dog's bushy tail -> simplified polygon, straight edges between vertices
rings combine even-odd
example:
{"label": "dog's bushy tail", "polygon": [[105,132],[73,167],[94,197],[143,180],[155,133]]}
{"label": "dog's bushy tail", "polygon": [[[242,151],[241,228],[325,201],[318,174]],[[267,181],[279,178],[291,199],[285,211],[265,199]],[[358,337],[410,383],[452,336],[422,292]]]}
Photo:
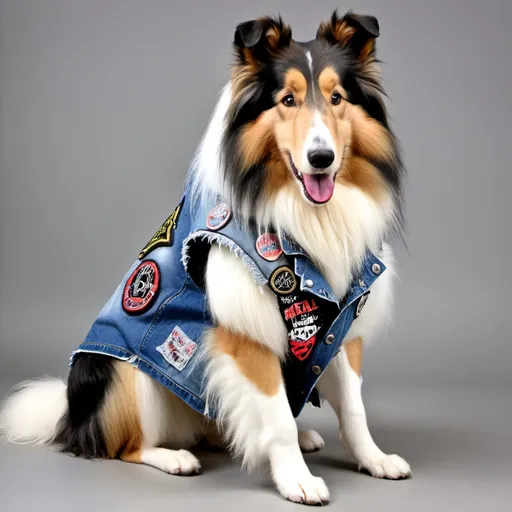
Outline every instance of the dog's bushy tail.
{"label": "dog's bushy tail", "polygon": [[64,415],[67,409],[66,383],[59,379],[46,377],[20,383],[12,391],[0,408],[0,437],[8,441],[15,443],[48,444],[53,441],[57,433],[59,421]]}

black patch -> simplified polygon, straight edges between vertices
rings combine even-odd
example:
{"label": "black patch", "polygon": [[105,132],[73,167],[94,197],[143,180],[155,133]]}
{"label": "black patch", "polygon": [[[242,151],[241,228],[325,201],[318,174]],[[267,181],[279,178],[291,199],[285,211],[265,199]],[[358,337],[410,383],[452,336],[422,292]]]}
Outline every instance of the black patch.
{"label": "black patch", "polygon": [[153,303],[158,293],[160,286],[160,271],[157,263],[152,260],[144,260],[132,273],[125,283],[121,300],[123,309],[127,313],[131,315],[136,315],[145,312]]}
{"label": "black patch", "polygon": [[98,354],[79,353],[75,356],[68,380],[67,391],[68,409],[64,416],[59,423],[55,442],[60,445],[62,451],[86,458],[107,458],[107,452],[104,434],[101,426],[99,413],[107,392],[112,384],[115,370],[113,364],[114,360],[110,357]]}
{"label": "black patch", "polygon": [[293,271],[287,267],[279,267],[274,271],[270,277],[269,281],[271,287],[277,294],[282,295],[288,294],[294,291],[297,285],[297,279]]}
{"label": "black patch", "polygon": [[[288,356],[282,366],[283,374],[288,398],[294,417],[304,397],[294,389],[294,382],[298,385],[311,376],[310,366],[315,360],[315,353],[322,348],[320,343],[327,334],[329,328],[339,313],[337,305],[297,286],[292,291],[286,294],[276,294],[279,309],[288,333]],[[320,405],[317,391],[313,390],[308,400],[316,406]],[[280,267],[274,273],[281,271],[288,267]],[[294,276],[295,280],[299,280],[299,276]]]}
{"label": "black patch", "polygon": [[156,232],[139,254],[138,258],[141,259],[148,255],[151,252],[158,247],[167,246],[173,246],[174,230],[176,229],[178,220],[186,197],[184,196],[179,204],[158,230]]}

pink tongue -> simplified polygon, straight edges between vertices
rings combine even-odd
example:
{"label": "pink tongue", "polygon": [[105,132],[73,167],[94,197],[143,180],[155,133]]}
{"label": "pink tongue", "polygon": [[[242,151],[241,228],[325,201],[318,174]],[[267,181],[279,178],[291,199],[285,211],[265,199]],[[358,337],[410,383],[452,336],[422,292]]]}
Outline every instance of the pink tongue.
{"label": "pink tongue", "polygon": [[327,174],[318,174],[314,175],[308,174],[303,174],[303,183],[308,194],[312,200],[318,203],[325,203],[332,197],[334,189],[334,181],[332,176]]}

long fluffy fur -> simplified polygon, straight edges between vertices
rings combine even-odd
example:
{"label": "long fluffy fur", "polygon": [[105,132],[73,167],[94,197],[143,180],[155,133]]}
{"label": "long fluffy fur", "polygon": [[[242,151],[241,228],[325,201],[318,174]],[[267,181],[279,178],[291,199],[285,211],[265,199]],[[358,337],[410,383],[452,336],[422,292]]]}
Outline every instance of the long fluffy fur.
{"label": "long fluffy fur", "polygon": [[0,411],[0,434],[8,441],[14,443],[47,444],[52,442],[55,438],[59,421],[64,415],[67,408],[66,385],[62,380],[48,377],[24,382],[17,385],[3,404]]}

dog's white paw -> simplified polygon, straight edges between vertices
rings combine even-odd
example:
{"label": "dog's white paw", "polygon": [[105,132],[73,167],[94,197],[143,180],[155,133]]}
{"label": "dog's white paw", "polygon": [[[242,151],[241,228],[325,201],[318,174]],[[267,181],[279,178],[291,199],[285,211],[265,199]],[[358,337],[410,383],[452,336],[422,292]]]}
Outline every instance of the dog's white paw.
{"label": "dog's white paw", "polygon": [[201,463],[191,452],[182,449],[182,450],[175,451],[171,457],[169,457],[167,472],[176,475],[184,475],[199,474],[201,470]]}
{"label": "dog's white paw", "polygon": [[358,461],[359,470],[365,469],[374,477],[378,478],[393,479],[401,479],[409,477],[412,473],[409,464],[404,459],[399,456],[394,454],[388,455],[382,453],[373,457],[360,458]]}
{"label": "dog's white paw", "polygon": [[170,474],[183,476],[197,474],[201,473],[201,465],[198,459],[190,452],[186,450],[172,450],[161,448],[153,448],[142,451],[141,461],[146,464],[150,465]]}
{"label": "dog's white paw", "polygon": [[309,505],[323,505],[329,503],[329,492],[325,483],[322,478],[315,477],[309,473],[301,475],[294,475],[292,472],[291,474],[275,479],[277,488],[283,497],[290,501],[297,503],[301,503]]}
{"label": "dog's white paw", "polygon": [[306,430],[298,432],[299,444],[302,452],[308,453],[317,451],[321,449],[326,445],[323,439],[316,431],[312,430]]}

